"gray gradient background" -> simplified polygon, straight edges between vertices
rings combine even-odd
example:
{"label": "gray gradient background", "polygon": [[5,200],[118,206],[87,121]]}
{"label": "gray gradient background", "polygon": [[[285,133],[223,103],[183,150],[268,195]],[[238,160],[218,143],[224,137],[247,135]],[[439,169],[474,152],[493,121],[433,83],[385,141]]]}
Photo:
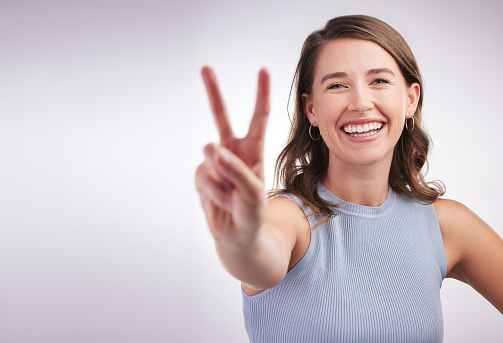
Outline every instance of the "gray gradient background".
{"label": "gray gradient background", "polygon": [[[193,182],[195,169],[202,160],[202,146],[218,139],[200,76],[200,68],[207,63],[216,69],[236,132],[244,135],[253,109],[257,72],[264,65],[272,74],[272,110],[266,140],[266,186],[271,187],[273,163],[286,139],[289,125],[286,113],[288,91],[303,39],[333,16],[360,13],[374,15],[394,26],[408,41],[416,55],[425,79],[425,121],[434,142],[428,177],[443,179],[448,189],[446,196],[465,203],[502,235],[501,214],[502,175],[503,79],[502,8],[500,1],[433,1],[429,2],[383,1],[256,1],[250,4],[233,1],[0,1],[0,342],[145,342],[245,342],[239,283],[226,273],[218,261]],[[503,317],[469,286],[447,279],[442,288],[445,323],[445,342],[503,342]]]}

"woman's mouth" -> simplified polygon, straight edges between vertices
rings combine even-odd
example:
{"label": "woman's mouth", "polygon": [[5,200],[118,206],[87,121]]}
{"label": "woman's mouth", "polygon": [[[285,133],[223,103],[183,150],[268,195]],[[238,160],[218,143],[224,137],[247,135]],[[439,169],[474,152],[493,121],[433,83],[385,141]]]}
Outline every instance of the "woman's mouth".
{"label": "woman's mouth", "polygon": [[369,122],[371,123],[360,124],[356,125],[352,124],[345,125],[342,130],[347,134],[353,137],[363,137],[372,135],[376,133],[383,127],[383,123],[381,122]]}

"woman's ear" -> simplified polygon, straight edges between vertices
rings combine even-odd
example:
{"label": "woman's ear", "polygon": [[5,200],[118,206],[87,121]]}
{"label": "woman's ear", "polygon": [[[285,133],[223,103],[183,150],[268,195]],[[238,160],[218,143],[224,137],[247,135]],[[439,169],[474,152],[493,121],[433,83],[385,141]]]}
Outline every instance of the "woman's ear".
{"label": "woman's ear", "polygon": [[314,104],[313,104],[311,96],[306,93],[302,93],[302,98],[304,110],[308,119],[313,126],[318,126],[317,121],[316,115],[314,111]]}
{"label": "woman's ear", "polygon": [[415,113],[419,102],[421,91],[420,85],[418,83],[414,83],[409,87],[407,97],[407,104],[406,119],[408,119],[412,117]]}

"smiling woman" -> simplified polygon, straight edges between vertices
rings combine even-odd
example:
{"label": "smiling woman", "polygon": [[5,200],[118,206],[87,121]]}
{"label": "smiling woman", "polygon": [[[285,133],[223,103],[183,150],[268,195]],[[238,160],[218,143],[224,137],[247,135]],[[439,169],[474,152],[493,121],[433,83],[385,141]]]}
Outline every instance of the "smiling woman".
{"label": "smiling woman", "polygon": [[265,201],[263,191],[263,140],[269,109],[269,76],[266,70],[260,71],[256,108],[247,136],[239,140],[233,135],[213,70],[203,67],[203,76],[221,140],[220,145],[210,144],[204,148],[206,159],[197,169],[196,182],[211,233],[223,264],[232,275],[242,281],[246,330],[252,342],[323,342],[346,341],[397,342],[442,342],[443,325],[439,291],[444,277],[453,277],[470,284],[503,313],[503,241],[491,228],[461,204],[439,198],[444,192],[440,183],[426,183],[421,172],[427,158],[429,139],[421,125],[422,79],[413,55],[404,39],[392,27],[377,19],[366,16],[346,16],[331,19],[323,29],[314,32],[306,39],[296,71],[296,105],[289,141],[277,160],[276,179],[277,189],[272,191],[272,199]]}

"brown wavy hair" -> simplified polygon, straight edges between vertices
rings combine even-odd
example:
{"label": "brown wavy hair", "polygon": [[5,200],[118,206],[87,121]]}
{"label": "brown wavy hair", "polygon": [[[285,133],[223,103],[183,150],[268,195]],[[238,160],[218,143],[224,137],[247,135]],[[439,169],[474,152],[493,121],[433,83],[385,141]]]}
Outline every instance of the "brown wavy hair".
{"label": "brown wavy hair", "polygon": [[[327,173],[329,158],[329,150],[321,137],[318,141],[311,140],[309,132],[310,123],[305,113],[302,93],[311,94],[316,65],[320,51],[328,42],[343,38],[353,38],[371,41],[378,44],[394,58],[407,84],[419,83],[420,87],[420,96],[417,108],[414,114],[414,124],[410,119],[408,123],[409,128],[414,125],[412,132],[405,128],[395,147],[389,175],[389,184],[395,191],[407,194],[419,202],[431,203],[446,192],[444,186],[440,181],[426,182],[422,170],[426,163],[430,142],[429,136],[422,126],[421,113],[423,97],[423,85],[421,75],[413,53],[403,37],[389,25],[373,17],[361,15],[351,15],[338,17],[329,20],[323,29],[312,32],[305,40],[292,84],[292,90],[295,84],[295,108],[288,142],[276,161],[274,189],[269,192],[269,196],[287,193],[291,193],[301,198],[307,206],[312,209],[312,214],[321,215],[325,218],[318,224],[320,225],[329,220],[334,214],[332,207],[337,207],[337,205],[324,200],[318,194],[317,187]],[[280,183],[284,188],[280,189]]]}

